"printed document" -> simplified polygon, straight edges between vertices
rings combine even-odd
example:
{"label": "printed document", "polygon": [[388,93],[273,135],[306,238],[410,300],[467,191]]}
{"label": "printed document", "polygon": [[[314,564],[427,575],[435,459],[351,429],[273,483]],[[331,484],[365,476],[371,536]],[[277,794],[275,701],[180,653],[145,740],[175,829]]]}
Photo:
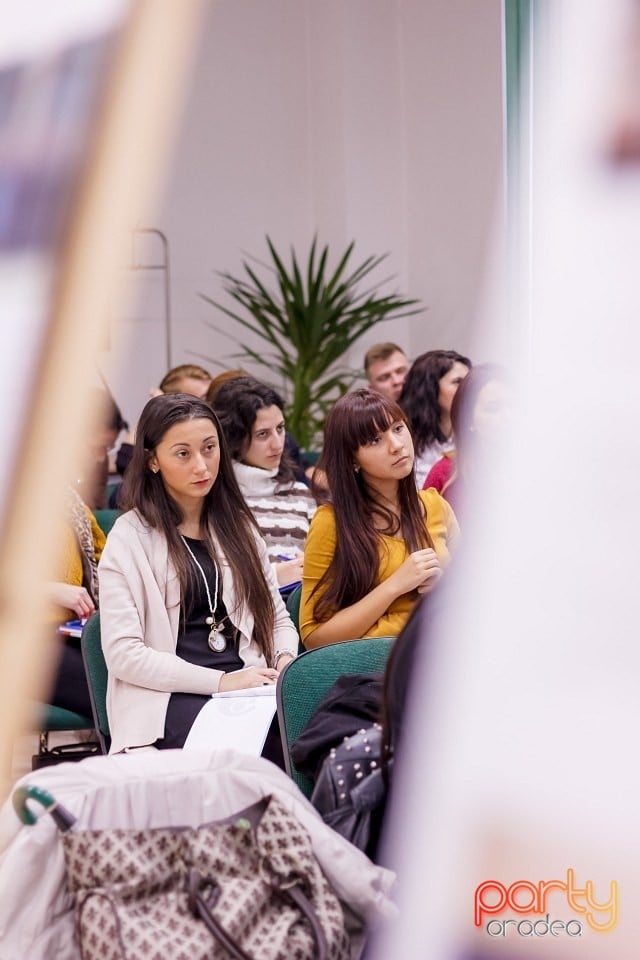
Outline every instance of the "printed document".
{"label": "printed document", "polygon": [[276,683],[264,686],[214,694],[198,714],[184,744],[184,750],[221,749],[229,748],[259,756],[263,748],[266,737],[276,709]]}

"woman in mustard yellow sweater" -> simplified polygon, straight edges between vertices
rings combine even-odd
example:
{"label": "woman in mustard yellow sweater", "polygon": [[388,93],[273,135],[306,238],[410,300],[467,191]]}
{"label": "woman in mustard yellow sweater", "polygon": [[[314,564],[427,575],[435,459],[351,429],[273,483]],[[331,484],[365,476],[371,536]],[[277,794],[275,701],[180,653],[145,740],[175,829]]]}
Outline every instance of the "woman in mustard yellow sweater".
{"label": "woman in mustard yellow sweater", "polygon": [[[50,620],[55,627],[64,621],[88,618],[98,606],[98,584],[97,567],[106,539],[93,514],[74,489],[68,488],[66,497],[63,539],[58,570],[59,580],[49,582],[46,586],[48,598],[51,606]],[[60,637],[59,658],[48,703],[91,717],[91,706],[89,692],[78,639]]]}
{"label": "woman in mustard yellow sweater", "polygon": [[370,390],[355,390],[337,401],[327,420],[320,468],[326,471],[332,501],[320,507],[312,520],[305,548],[300,628],[304,646],[311,648],[362,637],[398,635],[419,595],[430,591],[440,576],[459,531],[453,511],[435,490],[416,491],[414,471],[414,448],[406,416],[396,403]]}

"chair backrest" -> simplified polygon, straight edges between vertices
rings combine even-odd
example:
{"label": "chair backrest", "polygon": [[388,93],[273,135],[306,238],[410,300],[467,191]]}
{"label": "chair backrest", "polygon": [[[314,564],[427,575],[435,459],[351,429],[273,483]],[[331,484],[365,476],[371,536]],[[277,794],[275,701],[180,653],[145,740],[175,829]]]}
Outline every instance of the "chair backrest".
{"label": "chair backrest", "polygon": [[103,753],[108,753],[110,737],[106,700],[108,672],[101,645],[100,624],[100,612],[95,612],[88,620],[82,631],[81,640],[81,650],[87,678],[95,726]]}
{"label": "chair backrest", "polygon": [[290,616],[299,634],[299,618],[302,589],[302,584],[298,584],[286,599],[286,606]]}
{"label": "chair backrest", "polygon": [[300,632],[299,623],[299,619],[302,589],[302,584],[299,584],[289,595],[286,600],[286,606],[292,621],[298,633],[299,640],[298,649],[299,655],[305,651]]}
{"label": "chair backrest", "polygon": [[97,522],[103,533],[107,536],[114,524],[116,519],[121,515],[122,511],[118,509],[96,509],[93,512]]}
{"label": "chair backrest", "polygon": [[379,638],[366,638],[338,643],[306,651],[288,665],[279,676],[276,693],[278,715],[286,769],[288,773],[306,796],[310,797],[313,787],[311,779],[296,768],[291,757],[290,748],[309,720],[323,697],[338,678],[347,674],[367,674],[384,672],[387,659],[395,638],[383,637]]}

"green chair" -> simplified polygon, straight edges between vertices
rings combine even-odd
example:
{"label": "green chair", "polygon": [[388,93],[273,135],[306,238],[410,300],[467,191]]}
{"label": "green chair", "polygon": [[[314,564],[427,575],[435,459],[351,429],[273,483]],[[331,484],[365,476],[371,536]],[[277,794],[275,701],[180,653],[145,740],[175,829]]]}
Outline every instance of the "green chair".
{"label": "green chair", "polygon": [[87,742],[77,741],[61,744],[51,747],[49,743],[49,734],[53,733],[74,731],[93,730],[94,726],[93,720],[67,709],[50,704],[38,702],[34,704],[34,709],[39,719],[38,724],[39,736],[38,753],[32,756],[32,766],[33,770],[59,762],[82,759],[97,752],[98,744],[94,741]]}
{"label": "green chair", "polygon": [[298,653],[302,654],[305,650],[300,633],[299,620],[300,609],[302,589],[302,584],[300,584],[288,595],[286,602],[286,608],[297,631],[299,636]]}
{"label": "green chair", "polygon": [[294,588],[286,599],[286,606],[291,618],[299,633],[299,617],[302,589],[302,584],[300,584]]}
{"label": "green chair", "polygon": [[116,520],[123,511],[116,509],[96,509],[93,512],[97,522],[103,533],[107,536]]}
{"label": "green chair", "polygon": [[336,680],[343,675],[383,673],[389,653],[395,638],[390,637],[360,639],[333,644],[306,651],[285,667],[278,679],[276,694],[278,716],[286,771],[306,796],[310,797],[313,787],[312,780],[296,768],[290,753],[291,746],[308,722],[322,699]]}
{"label": "green chair", "polygon": [[94,722],[102,753],[108,753],[110,742],[110,734],[106,703],[108,672],[101,644],[100,625],[100,612],[95,612],[88,620],[83,629],[81,637],[81,651],[87,677]]}

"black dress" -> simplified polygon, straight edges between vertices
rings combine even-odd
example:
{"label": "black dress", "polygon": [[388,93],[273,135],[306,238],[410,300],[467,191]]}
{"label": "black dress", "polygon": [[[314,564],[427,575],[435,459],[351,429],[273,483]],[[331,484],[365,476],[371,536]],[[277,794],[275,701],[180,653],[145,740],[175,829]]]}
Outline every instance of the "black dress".
{"label": "black dress", "polygon": [[[208,638],[211,627],[205,621],[211,615],[205,588],[200,571],[196,569],[197,578],[187,593],[179,624],[176,653],[181,659],[205,667],[231,672],[244,668],[244,663],[238,653],[238,632],[228,618],[228,614],[222,598],[221,575],[218,576],[219,585],[217,598],[212,597],[217,623],[224,622],[222,631],[226,640],[226,650],[217,653],[209,647]],[[209,694],[171,693],[165,723],[164,737],[153,744],[159,749],[182,748],[195,719],[202,708],[210,699]],[[212,594],[216,578],[215,565],[203,541],[185,537],[186,542],[203,569]]]}
{"label": "black dress", "polygon": [[[206,624],[206,619],[211,616],[205,588],[200,571],[196,569],[197,577],[195,584],[187,592],[185,605],[186,617],[181,613],[177,641],[176,654],[183,659],[198,665],[228,672],[244,669],[245,665],[238,653],[239,634],[229,619],[222,597],[221,575],[218,578],[218,595],[213,601],[216,621],[223,624],[222,632],[227,642],[224,652],[215,652],[209,647],[208,638],[211,627]],[[210,699],[209,695],[185,693],[171,693],[166,716],[164,737],[156,741],[154,746],[159,749],[182,748],[189,732],[200,710]],[[276,713],[268,731],[262,753],[263,757],[285,770],[284,756],[278,721]],[[216,581],[215,565],[206,548],[204,542],[185,537],[186,542],[203,569],[211,591]]]}

